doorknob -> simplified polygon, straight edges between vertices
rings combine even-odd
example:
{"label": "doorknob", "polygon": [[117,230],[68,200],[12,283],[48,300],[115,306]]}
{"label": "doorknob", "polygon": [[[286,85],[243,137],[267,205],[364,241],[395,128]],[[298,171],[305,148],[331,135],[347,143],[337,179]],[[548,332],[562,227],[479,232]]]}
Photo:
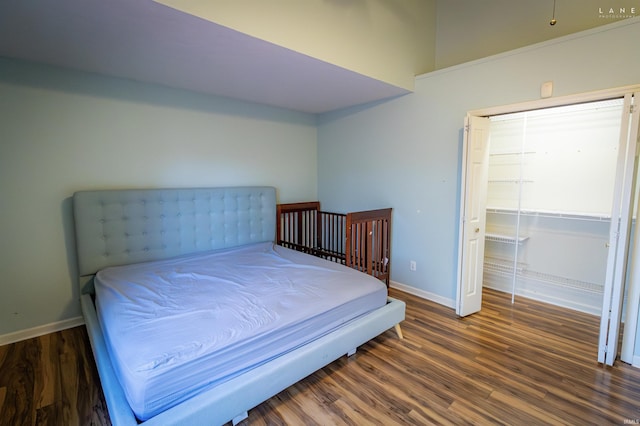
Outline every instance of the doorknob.
{"label": "doorknob", "polygon": [[479,233],[480,229],[481,228],[475,228],[475,233]]}

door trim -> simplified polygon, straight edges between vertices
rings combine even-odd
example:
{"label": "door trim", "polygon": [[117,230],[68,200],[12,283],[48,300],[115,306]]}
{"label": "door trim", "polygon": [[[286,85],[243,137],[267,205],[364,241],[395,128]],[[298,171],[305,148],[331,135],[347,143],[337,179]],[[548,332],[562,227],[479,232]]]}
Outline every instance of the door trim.
{"label": "door trim", "polygon": [[568,105],[623,97],[626,93],[640,92],[640,84],[619,87],[582,93],[535,100],[505,105],[483,108],[469,111],[467,115],[485,117],[504,114]]}

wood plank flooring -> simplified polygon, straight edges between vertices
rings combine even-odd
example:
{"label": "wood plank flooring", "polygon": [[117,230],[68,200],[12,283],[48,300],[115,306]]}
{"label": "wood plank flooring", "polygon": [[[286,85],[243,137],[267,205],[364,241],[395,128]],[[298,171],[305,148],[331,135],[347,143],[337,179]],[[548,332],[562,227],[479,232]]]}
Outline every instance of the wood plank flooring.
{"label": "wood plank flooring", "polygon": [[110,423],[87,335],[84,326],[82,326],[0,347],[0,425],[109,425]]}
{"label": "wood plank flooring", "polygon": [[[391,295],[407,301],[407,317],[402,326],[405,339],[400,341],[392,329],[359,348],[355,356],[341,358],[251,410],[242,425],[321,425],[494,424],[630,424],[640,419],[640,370],[620,362],[613,367],[603,367],[596,362],[599,318],[521,298],[511,305],[509,295],[485,289],[482,312],[466,318],[458,319],[452,309],[391,289]],[[109,421],[84,326],[38,338],[0,347],[0,425],[109,425]]]}

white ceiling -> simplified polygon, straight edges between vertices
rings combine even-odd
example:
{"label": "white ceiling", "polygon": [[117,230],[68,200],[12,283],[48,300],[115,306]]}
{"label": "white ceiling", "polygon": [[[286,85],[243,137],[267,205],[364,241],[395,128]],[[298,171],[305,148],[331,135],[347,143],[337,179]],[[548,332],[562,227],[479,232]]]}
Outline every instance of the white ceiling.
{"label": "white ceiling", "polygon": [[310,57],[170,8],[150,0],[0,0],[0,56],[27,60],[211,94],[312,113],[320,113],[405,94],[406,90]]}

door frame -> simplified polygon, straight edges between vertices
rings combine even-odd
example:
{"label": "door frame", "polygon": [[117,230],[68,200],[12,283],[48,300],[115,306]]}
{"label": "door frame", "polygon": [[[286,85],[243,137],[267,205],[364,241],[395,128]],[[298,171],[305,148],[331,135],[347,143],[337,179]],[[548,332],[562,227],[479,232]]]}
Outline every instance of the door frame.
{"label": "door frame", "polygon": [[[487,117],[497,115],[576,104],[624,97],[627,93],[640,93],[640,84],[575,94],[555,97],[472,110],[468,112],[467,116]],[[461,202],[460,217],[460,224],[458,240],[462,245],[461,235],[464,230],[462,220],[466,213],[466,207],[463,202],[466,197],[466,182],[462,180],[459,194]],[[623,347],[635,348],[636,338],[636,331],[625,328],[623,338]],[[458,248],[458,266],[457,289],[464,285],[461,281],[464,276],[462,270],[462,259],[463,247]],[[636,303],[626,305],[627,313],[626,318],[638,318],[640,305]],[[630,279],[628,293],[633,294],[640,294],[640,282]],[[460,306],[461,291],[457,291],[456,306]],[[463,161],[462,168],[463,176],[467,175],[467,164]],[[631,359],[623,355],[623,361],[632,363]],[[466,150],[467,137],[464,139],[462,149]],[[640,102],[636,98],[636,109]],[[635,268],[640,267],[639,263]],[[631,349],[631,353],[636,352]]]}

